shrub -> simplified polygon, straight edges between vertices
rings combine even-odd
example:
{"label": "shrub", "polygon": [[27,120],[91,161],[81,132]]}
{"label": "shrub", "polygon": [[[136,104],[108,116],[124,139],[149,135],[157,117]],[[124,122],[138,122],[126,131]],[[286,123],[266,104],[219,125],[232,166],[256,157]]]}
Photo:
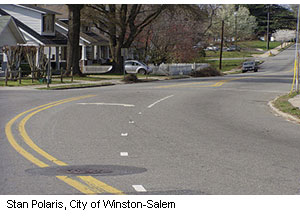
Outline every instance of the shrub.
{"label": "shrub", "polygon": [[124,77],[123,81],[127,83],[135,83],[141,81],[137,78],[136,74],[128,74]]}
{"label": "shrub", "polygon": [[196,69],[198,70],[192,72],[191,75],[191,76],[196,77],[201,77],[218,76],[223,76],[223,73],[216,69],[210,66],[205,68],[200,69]]}

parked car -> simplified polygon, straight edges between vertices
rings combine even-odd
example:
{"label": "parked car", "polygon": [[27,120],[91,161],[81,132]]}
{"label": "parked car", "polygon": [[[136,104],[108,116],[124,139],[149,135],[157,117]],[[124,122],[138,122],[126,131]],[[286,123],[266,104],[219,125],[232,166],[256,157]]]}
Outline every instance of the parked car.
{"label": "parked car", "polygon": [[209,51],[218,51],[219,49],[219,48],[215,46],[212,46],[208,47],[204,50]]}
{"label": "parked car", "polygon": [[153,71],[152,68],[141,62],[136,60],[128,60],[126,61],[125,62],[125,69],[126,73],[135,73],[148,74],[152,72]]}
{"label": "parked car", "polygon": [[242,72],[251,71],[257,72],[258,70],[258,62],[254,61],[246,61],[248,62],[244,62],[242,68]]}
{"label": "parked car", "polygon": [[234,45],[230,46],[228,49],[227,47],[227,51],[230,51],[228,52],[233,51],[241,51],[241,48],[239,46]]}

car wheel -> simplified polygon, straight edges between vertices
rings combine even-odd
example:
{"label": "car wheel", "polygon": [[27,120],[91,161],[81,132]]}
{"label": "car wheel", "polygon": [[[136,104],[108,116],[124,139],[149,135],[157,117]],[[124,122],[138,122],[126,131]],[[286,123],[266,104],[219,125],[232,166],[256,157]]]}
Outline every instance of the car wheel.
{"label": "car wheel", "polygon": [[254,69],[254,72],[257,72],[258,70],[259,69]]}
{"label": "car wheel", "polygon": [[146,75],[146,73],[147,73],[145,69],[140,69],[139,68],[138,73]]}

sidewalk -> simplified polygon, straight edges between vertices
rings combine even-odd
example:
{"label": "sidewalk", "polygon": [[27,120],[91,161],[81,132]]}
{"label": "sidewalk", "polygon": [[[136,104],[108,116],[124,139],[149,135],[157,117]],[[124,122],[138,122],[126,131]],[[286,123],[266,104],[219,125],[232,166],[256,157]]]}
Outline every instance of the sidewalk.
{"label": "sidewalk", "polygon": [[298,107],[300,110],[300,95],[299,95],[295,96],[295,97],[288,100],[294,107]]}
{"label": "sidewalk", "polygon": [[284,45],[281,45],[264,53],[259,55],[253,55],[253,57],[258,58],[266,58],[273,55],[276,55],[281,52],[279,50],[291,44],[291,42],[286,42],[284,43],[282,44]]}
{"label": "sidewalk", "polygon": [[[50,87],[57,86],[65,86],[81,84],[96,84],[94,85],[108,83],[117,84],[121,84],[125,83],[120,80],[122,79],[113,79],[111,80],[91,81],[77,80],[76,80],[72,83],[64,83],[54,84],[50,84]],[[39,88],[44,88],[48,86],[45,84],[41,84],[43,85],[30,85],[26,86],[6,87],[0,87],[0,90],[36,90]]]}

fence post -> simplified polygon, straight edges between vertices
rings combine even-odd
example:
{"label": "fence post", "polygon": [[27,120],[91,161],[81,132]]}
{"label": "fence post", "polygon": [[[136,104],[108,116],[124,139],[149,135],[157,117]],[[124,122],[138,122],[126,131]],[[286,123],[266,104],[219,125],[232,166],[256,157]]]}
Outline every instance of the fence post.
{"label": "fence post", "polygon": [[21,73],[21,69],[20,66],[18,72],[19,84],[21,84],[21,77],[22,77]]}
{"label": "fence post", "polygon": [[73,84],[73,68],[71,66],[71,81]]}
{"label": "fence post", "polygon": [[61,67],[60,70],[60,74],[61,78],[60,76],[61,80],[61,83],[63,83],[63,71]]}
{"label": "fence post", "polygon": [[8,78],[8,69],[6,67],[5,72],[5,86],[7,86]]}
{"label": "fence post", "polygon": [[31,73],[31,80],[33,84],[33,78],[34,74],[32,70]]}

